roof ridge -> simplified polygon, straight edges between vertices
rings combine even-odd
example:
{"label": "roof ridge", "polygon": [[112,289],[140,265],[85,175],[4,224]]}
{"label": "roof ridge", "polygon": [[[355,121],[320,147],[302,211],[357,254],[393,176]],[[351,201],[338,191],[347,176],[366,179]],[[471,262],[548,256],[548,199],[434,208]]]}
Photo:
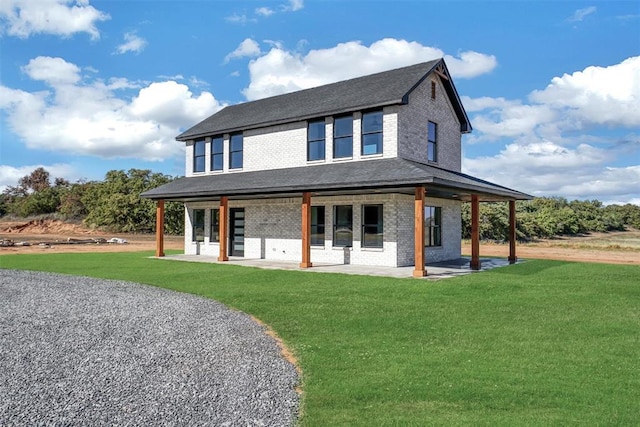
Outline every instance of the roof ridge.
{"label": "roof ridge", "polygon": [[310,118],[350,112],[366,108],[371,108],[404,103],[406,95],[415,89],[416,85],[432,72],[435,66],[445,60],[441,58],[339,81],[255,100],[229,105],[178,135],[177,139],[183,141],[198,137],[291,122]]}

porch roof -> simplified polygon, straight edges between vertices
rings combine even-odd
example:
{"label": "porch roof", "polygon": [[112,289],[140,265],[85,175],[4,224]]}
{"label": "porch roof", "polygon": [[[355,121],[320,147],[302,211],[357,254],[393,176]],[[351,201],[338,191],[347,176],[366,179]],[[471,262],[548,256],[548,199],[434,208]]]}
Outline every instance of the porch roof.
{"label": "porch roof", "polygon": [[385,193],[396,192],[413,194],[415,186],[426,186],[428,197],[438,197],[469,201],[473,193],[482,201],[527,200],[533,196],[458,172],[451,171],[434,166],[400,158],[390,158],[351,162],[345,162],[281,169],[246,172],[212,174],[180,178],[170,183],[142,193],[142,197],[156,200],[163,199],[171,201],[216,200],[223,196],[239,199],[294,196],[306,192],[319,195]]}

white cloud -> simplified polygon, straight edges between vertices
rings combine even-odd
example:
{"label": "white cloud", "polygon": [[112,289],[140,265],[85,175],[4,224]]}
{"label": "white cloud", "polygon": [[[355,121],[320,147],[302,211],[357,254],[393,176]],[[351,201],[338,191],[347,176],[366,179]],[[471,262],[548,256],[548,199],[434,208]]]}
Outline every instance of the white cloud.
{"label": "white cloud", "polygon": [[74,34],[84,32],[90,34],[92,39],[97,39],[100,35],[95,23],[110,19],[109,15],[96,9],[90,5],[88,0],[1,0],[0,5],[0,35],[4,33],[22,38],[27,38],[35,34],[50,34],[68,37]]}
{"label": "white cloud", "polygon": [[568,148],[549,141],[543,140],[528,144],[509,144],[496,156],[487,156],[463,159],[463,172],[537,196],[560,196],[572,199],[598,199],[602,201],[627,200],[637,197],[640,186],[640,165],[624,167],[611,167],[606,165],[613,160],[615,154],[608,150],[585,144],[581,144],[574,148]]}
{"label": "white cloud", "polygon": [[245,57],[254,57],[260,55],[261,51],[258,43],[250,38],[246,38],[246,39],[242,41],[236,49],[225,57],[225,63],[233,59]]}
{"label": "white cloud", "polygon": [[544,90],[532,92],[529,97],[531,101],[552,106],[563,111],[586,125],[592,124],[616,126],[633,126],[640,127],[640,56],[629,58],[618,64],[606,67],[591,66],[571,74],[565,74],[561,77],[554,77],[551,82]]}
{"label": "white cloud", "polygon": [[125,42],[117,47],[116,52],[118,54],[123,54],[129,52],[139,53],[145,48],[147,44],[146,40],[140,37],[134,32],[128,32],[124,34],[124,40]]}
{"label": "white cloud", "polygon": [[224,19],[228,22],[236,24],[242,24],[242,25],[246,24],[250,22],[254,22],[258,21],[254,18],[250,18],[245,15],[247,14],[235,14],[234,12],[234,14],[227,17]]}
{"label": "white cloud", "polygon": [[181,148],[174,138],[183,129],[196,123],[223,107],[210,92],[202,92],[196,97],[186,85],[173,81],[155,82],[140,88],[132,98],[117,95],[116,90],[139,86],[124,79],[110,79],[110,85],[99,79],[86,81],[79,78],[78,67],[59,58],[39,57],[31,61],[24,71],[30,76],[46,82],[50,89],[46,91],[30,92],[0,86],[0,107],[6,114],[9,129],[21,138],[28,148],[111,158],[123,157],[156,160],[172,158],[180,152]]}
{"label": "white cloud", "polygon": [[461,98],[468,112],[479,113],[471,117],[474,128],[481,136],[476,136],[470,140],[475,141],[482,139],[494,140],[504,137],[520,137],[528,135],[537,135],[558,140],[563,133],[574,131],[586,132],[590,129],[605,126],[635,128],[640,127],[640,57],[632,57],[618,64],[606,67],[588,67],[581,71],[553,78],[548,86],[543,90],[534,90],[528,97],[529,104],[518,100],[485,97],[473,99],[466,97]]}
{"label": "white cloud", "polygon": [[304,5],[304,0],[288,0],[288,2],[279,6],[277,10],[273,8],[264,6],[255,8],[253,12],[255,16],[251,17],[245,13],[239,14],[240,13],[235,13],[229,16],[225,17],[225,20],[230,23],[245,25],[248,23],[254,23],[258,22],[258,18],[267,18],[279,12],[294,12],[303,9]]}
{"label": "white cloud", "polygon": [[2,192],[9,186],[16,186],[21,177],[28,175],[36,169],[41,167],[45,169],[50,173],[50,177],[53,185],[53,179],[59,177],[64,178],[72,182],[80,178],[78,171],[73,166],[66,164],[58,164],[44,165],[40,164],[38,165],[32,165],[16,167],[8,165],[0,165],[0,192]]}
{"label": "white cloud", "polygon": [[578,22],[583,21],[585,17],[596,12],[597,8],[595,6],[592,6],[588,7],[576,10],[572,16],[568,18],[569,23],[570,22]]}
{"label": "white cloud", "polygon": [[[594,198],[604,201],[634,200],[640,197],[640,138],[637,133],[640,125],[640,57],[634,57],[608,67],[588,67],[583,70],[553,78],[545,89],[533,91],[525,101],[485,97],[474,99],[463,97],[463,102],[470,112],[476,113],[471,119],[475,133],[465,137],[465,144],[480,144],[493,141],[508,142],[504,150],[494,157],[465,158],[464,165],[469,174],[538,195],[559,195],[570,198]],[[632,132],[625,135],[625,128]]]}
{"label": "white cloud", "polygon": [[57,58],[41,56],[31,60],[26,66],[22,67],[22,71],[28,75],[32,79],[42,81],[50,85],[71,84],[77,83],[80,79],[80,68],[74,64],[66,62],[61,58]]}
{"label": "white cloud", "polygon": [[278,46],[273,47],[269,52],[251,61],[249,67],[252,82],[243,91],[248,100],[252,100],[320,85],[444,57],[453,77],[470,78],[492,71],[498,64],[494,56],[470,51],[460,53],[458,57],[447,55],[439,49],[412,42],[390,38],[386,38],[375,42],[368,47],[357,41],[341,43],[332,48],[312,50],[305,55],[301,55]]}
{"label": "white cloud", "polygon": [[294,12],[303,9],[304,5],[304,0],[289,0],[288,4],[282,5],[281,7],[283,11],[289,11]]}
{"label": "white cloud", "polygon": [[267,7],[262,7],[255,9],[256,16],[257,15],[266,17],[270,16],[275,13],[273,10]]}

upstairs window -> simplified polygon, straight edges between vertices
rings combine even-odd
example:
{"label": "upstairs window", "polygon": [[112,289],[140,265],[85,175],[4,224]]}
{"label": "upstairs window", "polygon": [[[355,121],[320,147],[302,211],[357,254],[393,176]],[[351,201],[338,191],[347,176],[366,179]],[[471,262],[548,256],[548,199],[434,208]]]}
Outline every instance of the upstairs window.
{"label": "upstairs window", "polygon": [[437,124],[430,121],[428,123],[428,145],[427,149],[428,151],[428,155],[427,160],[433,162],[438,162],[437,149]]}
{"label": "upstairs window", "polygon": [[206,147],[205,138],[199,139],[194,141],[193,156],[193,172],[205,172],[205,165],[206,151],[205,147]]}
{"label": "upstairs window", "polygon": [[334,133],[333,156],[335,158],[347,158],[353,156],[353,116],[342,116],[344,117],[339,117],[334,120]]}
{"label": "upstairs window", "polygon": [[382,111],[364,113],[362,117],[362,155],[382,154],[383,136],[383,115]]}
{"label": "upstairs window", "polygon": [[442,220],[441,207],[425,206],[424,212],[425,218],[424,217],[425,235],[425,246],[429,247],[438,246],[442,246]]}
{"label": "upstairs window", "polygon": [[205,226],[205,209],[193,209],[193,215],[192,222],[193,220],[192,239],[193,242],[204,242]]}
{"label": "upstairs window", "polygon": [[351,205],[342,205],[340,206],[334,206],[333,235],[333,246],[338,247],[351,247],[353,238],[353,214]]}
{"label": "upstairs window", "polygon": [[435,81],[431,81],[431,99],[434,100],[436,99],[436,83]]}
{"label": "upstairs window", "polygon": [[212,137],[211,150],[211,170],[216,171],[223,170],[223,136]]}
{"label": "upstairs window", "polygon": [[325,124],[324,120],[309,122],[308,127],[308,136],[307,159],[308,161],[325,160]]}
{"label": "upstairs window", "polygon": [[311,240],[310,244],[316,246],[323,246],[325,238],[325,206],[311,206]]}
{"label": "upstairs window", "polygon": [[210,219],[210,242],[219,242],[219,231],[220,219],[219,215],[220,211],[217,207],[216,209],[211,209],[210,214],[211,214]]}
{"label": "upstairs window", "polygon": [[232,169],[243,168],[243,134],[232,134],[230,138],[229,168]]}
{"label": "upstairs window", "polygon": [[362,224],[362,247],[368,247],[383,248],[383,205],[363,205]]}

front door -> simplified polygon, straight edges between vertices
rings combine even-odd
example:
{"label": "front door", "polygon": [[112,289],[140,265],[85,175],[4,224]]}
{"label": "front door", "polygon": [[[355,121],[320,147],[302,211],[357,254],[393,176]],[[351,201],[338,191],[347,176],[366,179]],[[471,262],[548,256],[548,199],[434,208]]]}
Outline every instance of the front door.
{"label": "front door", "polygon": [[230,211],[230,248],[230,255],[244,257],[244,238],[245,216],[244,208],[231,208]]}

